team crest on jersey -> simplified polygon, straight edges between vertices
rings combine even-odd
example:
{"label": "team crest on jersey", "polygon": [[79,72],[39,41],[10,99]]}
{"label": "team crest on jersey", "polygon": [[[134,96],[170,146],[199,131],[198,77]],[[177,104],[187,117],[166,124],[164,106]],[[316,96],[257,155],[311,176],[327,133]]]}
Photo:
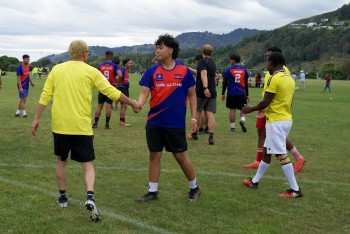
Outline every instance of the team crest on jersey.
{"label": "team crest on jersey", "polygon": [[163,81],[163,74],[156,74],[156,81]]}
{"label": "team crest on jersey", "polygon": [[174,74],[174,79],[177,79],[181,80],[182,78],[182,74]]}

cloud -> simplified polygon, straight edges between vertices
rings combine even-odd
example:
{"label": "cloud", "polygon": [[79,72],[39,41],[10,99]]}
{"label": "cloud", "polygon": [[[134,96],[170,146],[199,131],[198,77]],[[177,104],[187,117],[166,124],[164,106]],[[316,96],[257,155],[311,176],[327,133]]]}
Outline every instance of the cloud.
{"label": "cloud", "polygon": [[166,33],[176,36],[183,32],[206,31],[221,34],[230,32],[238,28],[269,30],[283,26],[293,21],[319,14],[335,10],[348,2],[348,0],[338,0],[335,4],[334,0],[301,0],[287,1],[283,3],[272,0],[243,0],[239,1],[231,0],[222,1],[210,0],[130,0],[126,1],[104,0],[57,0],[53,1],[41,0],[26,1],[22,0],[13,0],[9,1],[1,1],[0,6],[2,10],[0,17],[0,55],[14,56],[20,58],[24,52],[31,55],[33,61],[47,55],[66,51],[70,41],[77,39],[83,39],[90,45],[96,45],[114,47],[152,43],[157,39],[158,35]]}

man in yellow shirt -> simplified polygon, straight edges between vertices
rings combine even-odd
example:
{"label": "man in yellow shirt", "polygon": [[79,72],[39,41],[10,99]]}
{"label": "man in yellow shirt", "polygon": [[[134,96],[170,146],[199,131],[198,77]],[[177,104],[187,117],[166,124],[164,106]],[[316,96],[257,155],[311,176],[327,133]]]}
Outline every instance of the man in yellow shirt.
{"label": "man in yellow shirt", "polygon": [[[244,168],[246,168],[257,169],[261,161],[263,154],[263,147],[266,136],[266,128],[265,130],[266,119],[265,110],[259,110],[257,115],[256,122],[256,126],[258,134],[258,140],[256,160],[252,163],[244,166]],[[292,142],[287,137],[286,142],[286,147],[288,151],[292,154],[295,159],[294,170],[294,172],[300,172],[302,169],[306,161],[304,157],[300,154],[298,150]],[[268,56],[273,52],[277,52],[282,53],[282,50],[277,47],[272,47],[267,50],[266,55],[267,56]],[[265,75],[264,80],[264,87],[266,86],[266,82],[268,81],[270,76],[269,72],[268,71]],[[286,73],[290,75],[290,71],[284,64],[283,69]]]}
{"label": "man in yellow shirt", "polygon": [[266,137],[264,145],[264,153],[263,158],[258,168],[256,175],[251,179],[246,179],[242,182],[247,186],[256,189],[261,178],[268,168],[270,164],[272,154],[275,154],[281,165],[284,173],[288,180],[290,187],[287,191],[277,195],[286,198],[294,198],[301,197],[302,194],[295,177],[292,164],[287,154],[286,145],[286,140],[292,126],[292,118],[291,109],[295,88],[295,84],[292,78],[283,68],[285,61],[283,55],[278,52],[273,52],[268,57],[267,67],[270,75],[264,88],[264,95],[263,100],[254,106],[246,106],[242,108],[242,113],[250,113],[254,111],[261,110],[266,108]]}
{"label": "man in yellow shirt", "polygon": [[95,158],[93,143],[93,132],[91,126],[91,99],[95,88],[113,100],[119,100],[132,106],[135,112],[140,111],[141,107],[138,102],[128,98],[109,83],[100,71],[86,63],[90,53],[87,45],[84,41],[76,40],[71,43],[69,47],[69,52],[71,60],[61,64],[56,65],[52,70],[45,83],[39,102],[36,114],[32,124],[32,134],[35,135],[38,129],[40,117],[49,102],[53,99],[52,112],[52,130],[54,138],[54,150],[57,157],[56,162],[56,176],[60,195],[57,202],[60,208],[65,208],[68,204],[66,193],[67,161],[69,152],[71,152],[71,159],[82,164],[87,192],[87,198],[85,206],[90,213],[90,220],[97,221],[101,219],[100,214],[95,204],[94,194],[95,174],[93,162]]}
{"label": "man in yellow shirt", "polygon": [[32,76],[34,80],[38,75],[38,67],[34,67],[32,70]]}

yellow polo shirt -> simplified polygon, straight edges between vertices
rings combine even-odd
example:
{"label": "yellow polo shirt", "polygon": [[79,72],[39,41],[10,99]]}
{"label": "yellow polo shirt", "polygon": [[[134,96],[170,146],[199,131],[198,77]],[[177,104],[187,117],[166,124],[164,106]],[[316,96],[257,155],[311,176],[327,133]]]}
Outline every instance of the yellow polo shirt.
{"label": "yellow polo shirt", "polygon": [[46,106],[53,97],[52,114],[52,132],[60,134],[73,135],[93,135],[91,124],[91,102],[94,89],[97,88],[99,91],[113,100],[117,100],[121,97],[121,92],[111,85],[99,70],[81,61],[69,61],[64,63],[54,66],[45,83],[43,91],[40,98],[39,103]]}
{"label": "yellow polo shirt", "polygon": [[269,106],[265,110],[266,114],[267,122],[281,121],[286,120],[292,120],[291,107],[295,90],[295,83],[293,79],[290,74],[285,71],[279,71],[269,77],[266,81],[264,88],[264,92],[274,93],[275,95]]}

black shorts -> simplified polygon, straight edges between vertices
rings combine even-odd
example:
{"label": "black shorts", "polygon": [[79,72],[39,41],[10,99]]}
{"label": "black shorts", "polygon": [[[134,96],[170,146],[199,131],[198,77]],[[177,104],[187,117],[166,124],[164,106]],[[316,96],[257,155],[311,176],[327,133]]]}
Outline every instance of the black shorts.
{"label": "black shorts", "polygon": [[165,147],[166,151],[174,153],[177,153],[187,151],[187,145],[185,129],[164,128],[148,125],[146,125],[146,137],[149,151],[152,152],[162,152],[164,147]]}
{"label": "black shorts", "polygon": [[54,151],[55,155],[60,156],[62,161],[65,161],[68,157],[69,152],[71,152],[71,159],[78,162],[89,162],[94,160],[95,156],[93,144],[93,136],[75,135],[65,135],[61,134],[53,133],[54,139]]}
{"label": "black shorts", "polygon": [[117,89],[121,91],[125,96],[129,97],[129,89],[125,87],[118,87]]}
{"label": "black shorts", "polygon": [[241,110],[242,107],[246,104],[247,104],[247,100],[245,95],[239,95],[235,96],[227,96],[226,103],[226,107],[230,109],[236,109]]}
{"label": "black shorts", "polygon": [[98,98],[98,104],[104,104],[105,102],[109,104],[112,104],[113,102],[114,101],[110,99],[105,95],[100,92],[99,91]]}

